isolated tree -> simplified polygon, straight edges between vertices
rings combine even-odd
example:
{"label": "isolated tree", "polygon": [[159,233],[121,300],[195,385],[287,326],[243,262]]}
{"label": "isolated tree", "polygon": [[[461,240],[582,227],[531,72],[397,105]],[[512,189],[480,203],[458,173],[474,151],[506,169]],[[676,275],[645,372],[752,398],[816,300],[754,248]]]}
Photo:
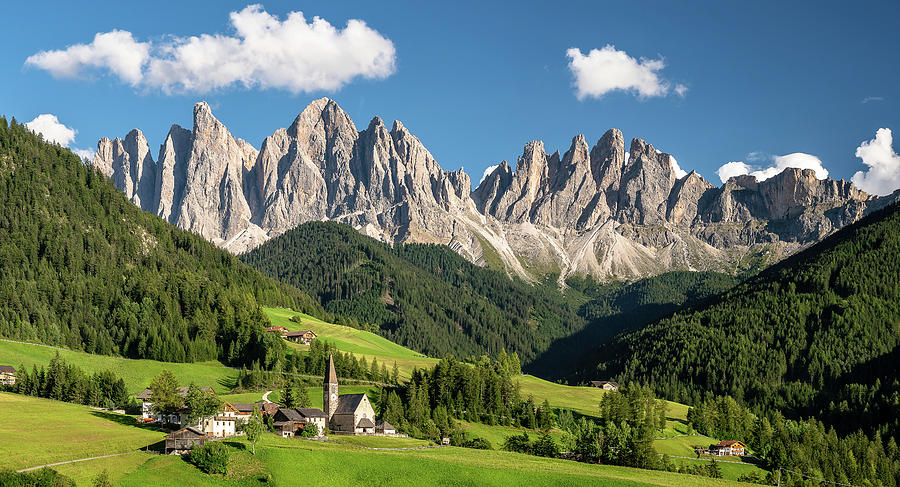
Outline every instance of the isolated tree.
{"label": "isolated tree", "polygon": [[255,444],[267,428],[264,423],[258,407],[254,406],[253,411],[249,420],[243,427],[245,433],[248,440],[251,444],[251,450],[253,455],[255,455]]}
{"label": "isolated tree", "polygon": [[93,487],[113,487],[113,484],[110,478],[108,471],[104,469],[94,478],[93,483]]}
{"label": "isolated tree", "polygon": [[198,421],[200,422],[201,430],[205,432],[204,419],[214,415],[218,411],[221,406],[221,401],[212,393],[201,388],[192,382],[189,387],[187,395],[185,399],[185,405],[188,409],[186,419],[186,424],[192,424]]}
{"label": "isolated tree", "polygon": [[177,411],[183,404],[183,398],[179,395],[178,390],[179,386],[176,378],[170,370],[165,370],[157,376],[152,381],[149,388],[154,411],[159,414],[170,415]]}

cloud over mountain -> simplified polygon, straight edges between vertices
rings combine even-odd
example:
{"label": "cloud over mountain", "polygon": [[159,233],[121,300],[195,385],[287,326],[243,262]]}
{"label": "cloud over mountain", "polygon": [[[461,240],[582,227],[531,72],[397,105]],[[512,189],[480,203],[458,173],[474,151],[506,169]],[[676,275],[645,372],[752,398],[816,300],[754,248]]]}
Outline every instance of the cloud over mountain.
{"label": "cloud over mountain", "polygon": [[757,181],[763,181],[779,174],[787,168],[814,169],[817,179],[825,179],[828,175],[828,170],[824,168],[820,159],[814,155],[798,152],[780,156],[771,156],[771,165],[767,167],[755,167],[747,164],[742,161],[733,161],[722,165],[716,172],[720,179],[724,183],[734,176],[749,174],[755,177]]}
{"label": "cloud over mountain", "polygon": [[876,133],[875,139],[862,142],[855,154],[869,169],[865,171],[857,171],[852,178],[852,182],[860,188],[870,193],[881,195],[889,194],[900,187],[900,157],[894,150],[892,146],[892,131],[888,128],[881,128]]}
{"label": "cloud over mountain", "polygon": [[[68,147],[74,141],[77,131],[60,122],[56,116],[52,114],[40,114],[29,122],[25,123],[26,127],[33,132],[42,135],[45,141],[56,143],[64,147]],[[83,159],[92,159],[94,154],[94,150],[72,148],[71,151]]]}
{"label": "cloud over mountain", "polygon": [[[624,51],[618,50],[612,45],[607,45],[601,49],[591,49],[585,56],[579,48],[571,48],[566,51],[569,62],[568,66],[574,77],[577,98],[581,100],[588,98],[599,98],[606,94],[617,90],[631,92],[642,98],[658,97],[665,96],[673,90],[669,82],[660,77],[659,73],[666,65],[662,58],[657,59],[635,58],[630,56]],[[679,96],[684,97],[688,88],[682,84],[676,84],[673,91]]]}
{"label": "cloud over mountain", "polygon": [[203,93],[237,85],[245,88],[282,89],[293,93],[337,90],[357,77],[376,79],[385,78],[395,71],[396,52],[392,42],[360,20],[350,19],[342,30],[317,16],[308,21],[301,12],[290,12],[284,20],[265,12],[261,5],[251,5],[238,12],[230,12],[230,22],[234,35],[204,34],[187,37],[172,37],[158,44],[136,41],[130,32],[119,30],[96,34],[92,43],[73,45],[61,50],[42,51],[27,58],[26,65],[43,69],[60,78],[82,77],[95,72],[112,75],[133,86],[170,93]]}

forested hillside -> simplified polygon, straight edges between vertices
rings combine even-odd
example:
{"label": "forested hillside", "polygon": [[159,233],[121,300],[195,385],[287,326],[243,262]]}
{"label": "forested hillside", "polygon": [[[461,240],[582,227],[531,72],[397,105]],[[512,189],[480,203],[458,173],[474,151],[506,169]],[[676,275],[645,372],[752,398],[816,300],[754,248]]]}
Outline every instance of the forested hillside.
{"label": "forested hillside", "polygon": [[445,246],[415,244],[393,247],[362,235],[348,226],[331,222],[311,222],[285,233],[241,257],[244,262],[271,276],[302,289],[319,298],[327,311],[352,319],[351,325],[364,328],[374,324],[374,330],[393,341],[435,357],[450,353],[458,357],[497,353],[504,349],[518,353],[525,363],[545,349],[553,339],[568,335],[584,326],[585,322],[576,312],[577,306],[569,304],[554,286],[534,286],[509,277],[504,273],[473,265]]}
{"label": "forested hillside", "polygon": [[45,142],[18,123],[0,118],[0,303],[0,336],[61,346],[93,353],[172,361],[197,361],[218,359],[232,365],[272,365],[283,352],[283,344],[262,329],[268,321],[259,304],[287,306],[317,314],[322,310],[308,295],[258,274],[228,253],[135,207],[109,180],[66,149]]}
{"label": "forested hillside", "polygon": [[596,351],[599,364],[588,373],[651,383],[657,391],[671,399],[697,404],[704,394],[727,394],[759,411],[777,408],[792,417],[814,415],[830,421],[838,428],[847,431],[863,426],[869,432],[879,431],[897,436],[897,418],[900,411],[900,385],[896,374],[898,347],[900,343],[900,205],[894,204],[844,229],[811,248],[767,270],[707,304],[680,311],[641,330],[625,335]]}

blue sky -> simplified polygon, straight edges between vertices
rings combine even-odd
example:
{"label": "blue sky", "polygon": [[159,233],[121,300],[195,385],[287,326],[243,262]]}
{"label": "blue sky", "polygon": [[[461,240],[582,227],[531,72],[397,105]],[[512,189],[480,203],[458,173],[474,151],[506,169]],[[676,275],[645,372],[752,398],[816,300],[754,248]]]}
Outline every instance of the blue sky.
{"label": "blue sky", "polygon": [[[718,185],[717,168],[730,161],[744,162],[747,172],[779,165],[775,157],[799,152],[817,157],[833,177],[848,179],[856,172],[870,169],[854,154],[862,142],[874,139],[879,128],[900,129],[899,2],[694,2],[572,2],[561,8],[548,2],[298,2],[267,1],[254,11],[284,22],[289,12],[302,11],[308,22],[318,15],[341,33],[351,19],[364,20],[366,39],[340,47],[316,45],[316,38],[287,52],[304,59],[284,66],[263,66],[264,73],[247,85],[237,82],[215,87],[179,84],[172,80],[183,73],[178,63],[162,64],[152,81],[148,66],[116,75],[109,67],[123,60],[84,58],[72,69],[73,50],[63,52],[69,58],[27,63],[29,56],[93,42],[95,34],[120,30],[154,51],[149,55],[172,61],[161,47],[184,44],[187,37],[206,33],[239,38],[228,14],[245,11],[248,2],[157,2],[124,5],[120,2],[7,2],[4,7],[6,46],[0,53],[0,112],[24,122],[48,112],[76,132],[71,148],[93,148],[101,136],[122,136],[134,127],[143,129],[155,154],[171,123],[190,127],[192,103],[205,99],[233,133],[258,147],[264,137],[289,124],[308,102],[323,95],[335,99],[362,129],[376,114],[389,122],[398,118],[420,138],[447,171],[463,166],[476,183],[485,168],[504,159],[514,162],[527,140],[542,139],[548,150],[566,151],[574,135],[583,133],[592,144],[610,127],[621,128],[627,140],[637,136],[674,155],[684,170],[694,169]],[[900,182],[900,164],[883,132],[870,148],[871,165],[878,165],[881,193]],[[583,56],[606,47],[626,64],[587,64],[581,91],[566,51],[575,47]],[[318,80],[304,81],[297,67],[315,65],[317,58],[334,65]],[[188,81],[203,84],[213,78],[202,73]],[[608,71],[630,67],[634,76]],[[227,62],[230,50],[216,54]]]}

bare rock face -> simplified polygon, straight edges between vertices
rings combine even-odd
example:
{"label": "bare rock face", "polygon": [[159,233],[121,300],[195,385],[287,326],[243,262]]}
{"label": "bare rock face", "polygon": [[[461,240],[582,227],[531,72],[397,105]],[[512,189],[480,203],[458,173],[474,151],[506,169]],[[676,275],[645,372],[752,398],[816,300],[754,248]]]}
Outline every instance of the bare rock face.
{"label": "bare rock face", "polygon": [[750,255],[776,260],[792,253],[900,197],[873,198],[844,181],[817,180],[812,170],[789,169],[761,183],[751,176],[738,176],[717,188],[693,171],[680,179],[675,176],[672,157],[640,139],[632,139],[627,160],[623,132],[610,128],[591,148],[582,134],[573,138],[567,152],[548,154],[541,141],[528,142],[514,169],[504,161],[488,174],[473,192],[469,176],[464,171],[444,171],[421,141],[398,120],[389,128],[376,116],[362,131],[334,101],[322,97],[305,107],[290,125],[265,138],[258,151],[246,141],[234,137],[203,102],[195,104],[192,130],[173,125],[161,146],[155,163],[143,134],[135,129],[123,139],[100,139],[94,165],[122,189],[135,204],[238,254],[307,221],[336,220],[353,226],[363,233],[389,243],[415,242],[445,244],[476,264],[499,263],[509,272],[529,280],[556,275],[562,285],[571,274],[591,275],[601,279],[634,279],[673,270],[733,270]]}

